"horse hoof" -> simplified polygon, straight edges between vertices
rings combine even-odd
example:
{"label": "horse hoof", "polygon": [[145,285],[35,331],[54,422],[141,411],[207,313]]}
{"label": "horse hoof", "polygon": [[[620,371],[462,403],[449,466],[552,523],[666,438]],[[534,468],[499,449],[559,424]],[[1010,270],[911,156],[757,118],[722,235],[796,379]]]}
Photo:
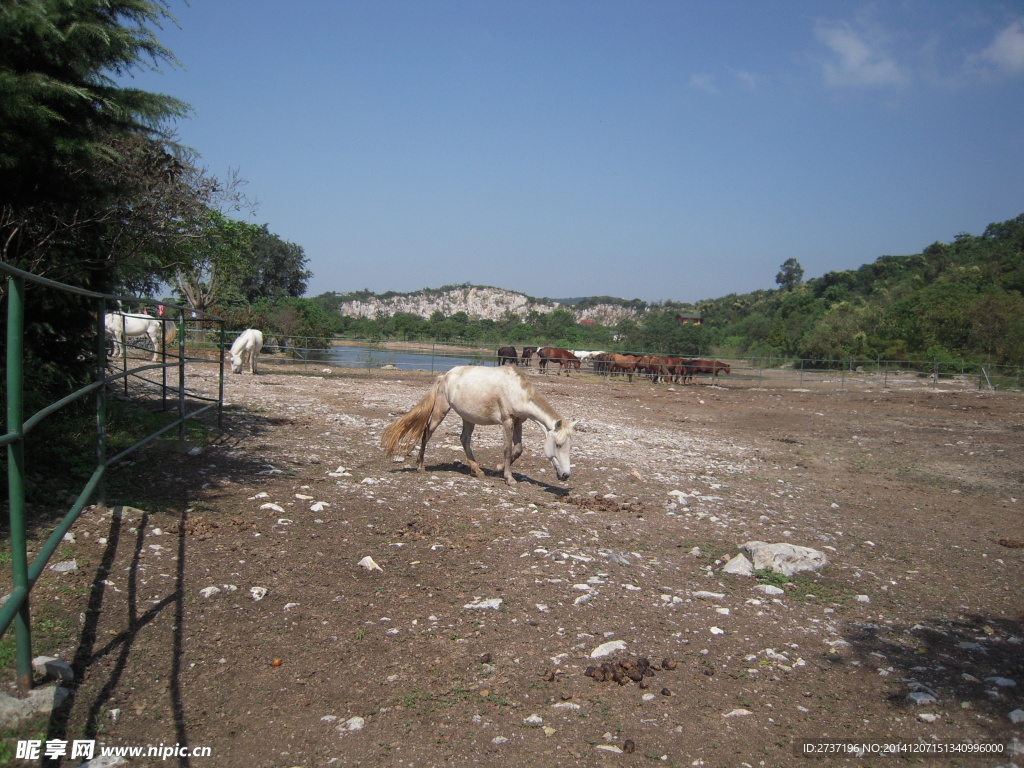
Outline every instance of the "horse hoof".
{"label": "horse hoof", "polygon": [[506,477],[505,480],[506,484],[510,486],[514,486],[518,483],[517,482],[514,478],[510,477]]}

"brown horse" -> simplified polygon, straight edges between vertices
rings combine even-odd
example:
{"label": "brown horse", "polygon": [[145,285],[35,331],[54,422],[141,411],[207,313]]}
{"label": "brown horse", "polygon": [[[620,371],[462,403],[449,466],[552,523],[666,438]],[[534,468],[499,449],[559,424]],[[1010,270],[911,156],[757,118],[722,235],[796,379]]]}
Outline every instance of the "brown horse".
{"label": "brown horse", "polygon": [[497,350],[498,366],[507,364],[517,366],[519,362],[515,348],[511,346],[503,346]]}
{"label": "brown horse", "polygon": [[723,373],[727,375],[731,375],[731,369],[729,365],[719,360],[699,359],[689,361],[690,365],[695,373],[702,373],[711,375],[716,382],[719,374]]}
{"label": "brown horse", "polygon": [[608,374],[621,373],[625,374],[630,382],[637,369],[637,364],[640,358],[632,355],[610,354],[604,361],[607,365]]}
{"label": "brown horse", "polygon": [[656,383],[660,380],[671,380],[672,375],[670,358],[658,356],[646,355],[636,364],[638,369],[646,372],[651,377],[652,383]]}
{"label": "brown horse", "polygon": [[538,348],[534,346],[527,346],[523,348],[519,363],[521,366],[531,366],[531,360],[537,355]]}
{"label": "brown horse", "polygon": [[546,367],[549,362],[558,362],[560,369],[557,373],[560,375],[561,370],[565,370],[568,377],[572,366],[579,371],[581,361],[568,350],[560,348],[544,347],[537,352],[540,361],[539,365],[542,372],[546,374]]}

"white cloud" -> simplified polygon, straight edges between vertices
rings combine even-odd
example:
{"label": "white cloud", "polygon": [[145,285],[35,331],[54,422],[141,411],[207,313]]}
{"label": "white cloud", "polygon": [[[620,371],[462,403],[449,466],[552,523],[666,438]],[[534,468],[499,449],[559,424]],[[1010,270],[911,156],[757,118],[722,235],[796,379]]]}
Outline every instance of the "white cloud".
{"label": "white cloud", "polygon": [[878,34],[871,35],[856,31],[846,22],[828,23],[821,22],[817,25],[814,32],[815,36],[828,50],[830,55],[822,63],[823,75],[827,85],[835,87],[865,87],[898,86],[906,84],[909,78],[896,61],[883,50],[883,42]]}
{"label": "white cloud", "polygon": [[976,56],[979,60],[993,65],[1002,72],[1009,74],[1024,73],[1024,25],[1018,21],[999,32],[992,43]]}
{"label": "white cloud", "polygon": [[717,94],[718,90],[711,75],[700,73],[691,75],[688,82],[688,86],[695,89],[702,90],[708,93]]}
{"label": "white cloud", "polygon": [[750,90],[756,90],[763,80],[763,77],[754,73],[744,70],[732,70],[733,74],[742,86]]}

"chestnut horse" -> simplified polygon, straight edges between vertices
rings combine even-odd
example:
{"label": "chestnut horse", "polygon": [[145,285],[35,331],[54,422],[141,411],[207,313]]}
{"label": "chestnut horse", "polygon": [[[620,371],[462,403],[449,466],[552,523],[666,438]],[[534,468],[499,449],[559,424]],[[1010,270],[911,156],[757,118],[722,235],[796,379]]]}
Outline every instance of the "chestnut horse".
{"label": "chestnut horse", "polygon": [[560,368],[557,375],[560,375],[561,370],[566,370],[567,377],[572,367],[578,370],[580,369],[580,360],[568,350],[560,348],[544,347],[537,352],[540,361],[539,365],[542,372],[546,374],[546,367],[549,362],[557,362]]}
{"label": "chestnut horse", "polygon": [[419,403],[383,431],[379,442],[390,457],[396,450],[408,450],[421,440],[417,469],[425,472],[424,454],[427,443],[451,408],[463,418],[461,441],[473,475],[480,478],[484,474],[472,451],[471,438],[475,425],[501,425],[505,434],[504,460],[497,468],[503,475],[508,486],[516,483],[511,473],[511,465],[522,453],[522,427],[525,420],[534,420],[545,432],[544,453],[551,462],[559,481],[568,480],[571,470],[570,456],[574,422],[563,419],[545,399],[535,391],[525,375],[512,366],[487,367],[473,366],[458,366],[437,377],[433,386]]}
{"label": "chestnut horse", "polygon": [[723,373],[727,375],[731,375],[731,369],[728,364],[718,360],[697,359],[687,361],[689,365],[695,373],[701,373],[710,374],[717,383],[718,374]]}

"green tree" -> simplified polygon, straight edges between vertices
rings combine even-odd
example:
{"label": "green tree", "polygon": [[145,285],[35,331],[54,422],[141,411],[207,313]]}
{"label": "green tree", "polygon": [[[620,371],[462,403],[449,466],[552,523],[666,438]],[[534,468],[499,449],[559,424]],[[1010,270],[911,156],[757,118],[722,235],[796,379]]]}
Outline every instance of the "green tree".
{"label": "green tree", "polygon": [[312,274],[306,267],[308,261],[301,246],[286,241],[269,231],[267,223],[253,230],[251,251],[238,275],[238,291],[247,302],[251,303],[262,297],[272,301],[284,297],[299,297],[305,292],[308,281]]}
{"label": "green tree", "polygon": [[160,44],[151,28],[171,18],[161,3],[144,0],[6,0],[0,7],[0,239],[3,261],[67,281],[101,288],[112,284],[112,268],[94,248],[104,228],[113,224],[104,214],[121,191],[120,180],[111,171],[111,162],[118,163],[118,141],[128,137],[165,140],[168,121],[187,114],[188,106],[171,97],[120,86],[114,78],[151,64],[176,63],[172,54]]}
{"label": "green tree", "polygon": [[[156,142],[167,140],[169,122],[188,113],[188,106],[175,98],[120,86],[115,77],[150,66],[175,63],[173,55],[159,43],[152,29],[170,18],[162,2],[146,0],[5,0],[0,5],[0,257],[6,263],[84,288],[103,290],[116,286],[119,261],[140,255],[138,248],[112,249],[126,192],[133,189],[117,166],[129,152],[125,143],[133,138]],[[83,375],[90,363],[81,354],[81,329],[89,327],[88,305],[78,297],[33,290],[26,305],[26,351],[40,369],[52,361],[71,379]],[[0,288],[0,300],[6,292],[5,282]],[[7,341],[0,338],[0,352]]]}
{"label": "green tree", "polygon": [[784,291],[791,291],[803,282],[804,271],[798,260],[794,258],[788,258],[781,266],[780,271],[776,276],[775,281]]}
{"label": "green tree", "polygon": [[227,217],[215,211],[207,211],[208,228],[202,236],[191,243],[191,255],[187,263],[178,267],[175,272],[175,284],[180,297],[197,312],[211,311],[213,307],[222,302],[238,301],[237,291],[233,297],[231,292],[237,287],[240,274],[244,271],[246,260],[251,248],[255,227]]}

